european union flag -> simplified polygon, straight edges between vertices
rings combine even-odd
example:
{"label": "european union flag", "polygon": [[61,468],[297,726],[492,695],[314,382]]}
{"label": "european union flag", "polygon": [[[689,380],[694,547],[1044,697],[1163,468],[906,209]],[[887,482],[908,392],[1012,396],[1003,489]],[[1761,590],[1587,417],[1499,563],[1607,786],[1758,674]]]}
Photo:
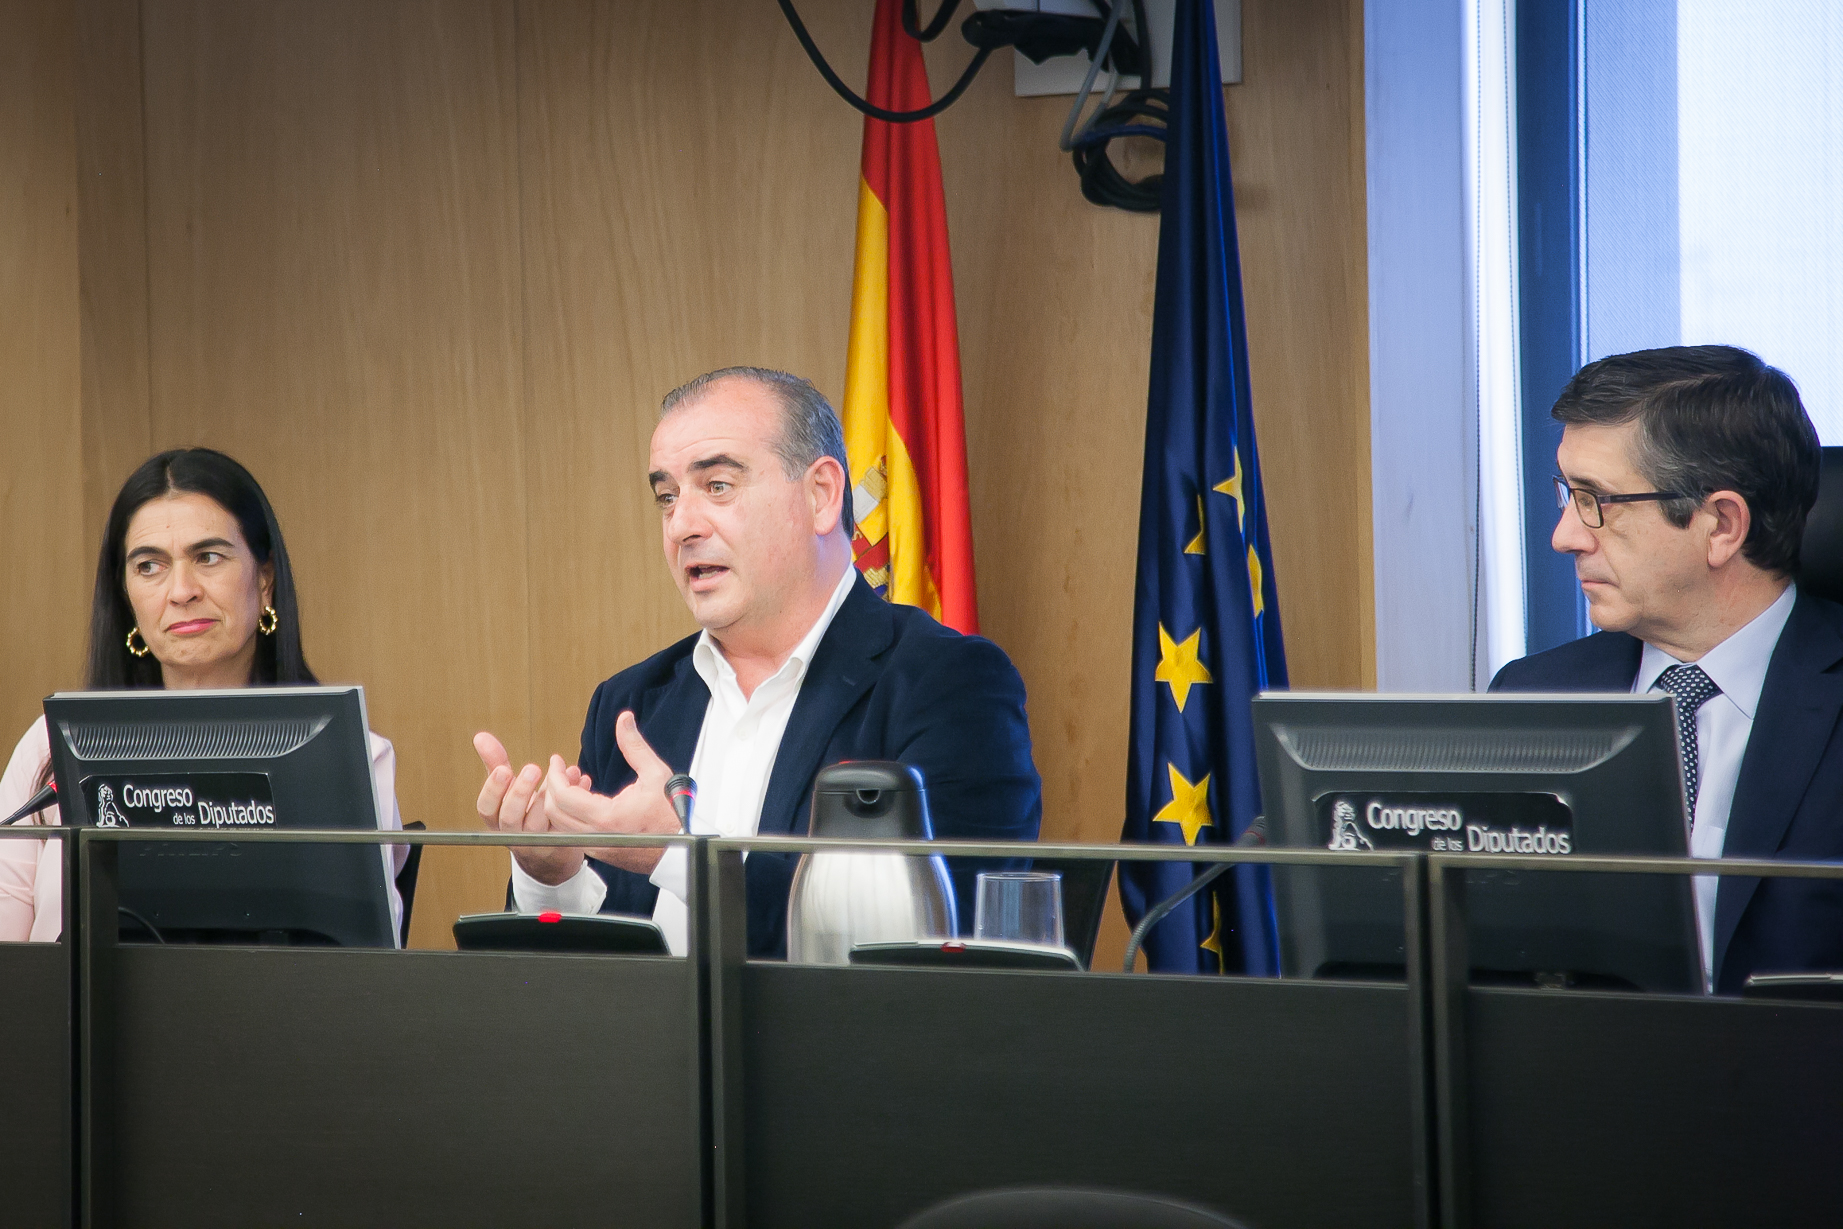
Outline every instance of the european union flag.
{"label": "european union flag", "polygon": [[[1286,686],[1286,673],[1251,407],[1244,312],[1213,5],[1209,0],[1179,0],[1176,12],[1155,303],[1135,607],[1130,758],[1123,840],[1194,844],[1232,842],[1259,812],[1250,698],[1261,689]],[[1172,972],[1278,972],[1269,877],[1266,867],[1240,867],[1179,908],[1149,934],[1146,949],[1151,969]],[[1122,863],[1121,892],[1131,922],[1192,879],[1192,863]]]}

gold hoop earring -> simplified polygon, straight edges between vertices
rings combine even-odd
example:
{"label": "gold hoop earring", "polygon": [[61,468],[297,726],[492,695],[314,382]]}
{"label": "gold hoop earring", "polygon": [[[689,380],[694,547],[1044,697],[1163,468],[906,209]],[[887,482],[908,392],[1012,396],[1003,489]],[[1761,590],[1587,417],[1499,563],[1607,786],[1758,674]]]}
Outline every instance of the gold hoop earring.
{"label": "gold hoop earring", "polygon": [[278,614],[272,605],[266,605],[263,609],[258,625],[259,632],[265,635],[272,635],[276,632],[278,625]]}
{"label": "gold hoop earring", "polygon": [[147,656],[150,650],[143,637],[139,648],[136,647],[136,639],[140,634],[140,630],[138,626],[131,628],[126,638],[126,648],[134,657],[139,658]]}

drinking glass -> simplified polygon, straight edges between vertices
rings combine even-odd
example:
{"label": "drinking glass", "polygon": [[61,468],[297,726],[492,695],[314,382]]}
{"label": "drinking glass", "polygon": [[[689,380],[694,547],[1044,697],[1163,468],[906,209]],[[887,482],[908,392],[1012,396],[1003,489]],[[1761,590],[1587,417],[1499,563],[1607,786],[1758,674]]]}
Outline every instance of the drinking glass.
{"label": "drinking glass", "polygon": [[1007,871],[1003,872],[981,872],[977,877],[975,938],[1060,946],[1064,945],[1060,873],[1035,871]]}

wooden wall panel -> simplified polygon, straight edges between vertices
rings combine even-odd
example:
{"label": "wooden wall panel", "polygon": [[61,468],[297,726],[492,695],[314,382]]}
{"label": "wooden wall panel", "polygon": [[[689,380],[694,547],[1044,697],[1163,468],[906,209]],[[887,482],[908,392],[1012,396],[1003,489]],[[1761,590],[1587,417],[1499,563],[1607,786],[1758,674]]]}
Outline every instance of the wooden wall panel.
{"label": "wooden wall panel", "polygon": [[0,604],[0,754],[9,758],[16,739],[39,713],[42,696],[80,680],[90,573],[85,566],[80,475],[78,253],[75,136],[75,25],[69,8],[27,0],[0,1],[0,529],[7,546],[12,599]]}
{"label": "wooden wall panel", "polygon": [[[299,580],[308,658],[324,681],[362,681],[373,726],[397,745],[403,815],[436,827],[471,826],[480,776],[469,738],[480,727],[528,741],[531,573],[526,548],[513,5],[507,0],[347,0],[285,6],[204,0],[145,6],[152,444],[217,446],[244,460],[271,494]],[[418,941],[439,943],[457,910],[499,907],[494,892],[469,890],[465,856],[432,852],[417,907]]]}
{"label": "wooden wall panel", "polygon": [[[580,0],[521,6],[520,47],[527,344],[528,457],[531,556],[546,563],[534,575],[532,687],[535,757],[555,750],[574,758],[590,691],[601,680],[696,629],[668,575],[645,473],[657,406],[667,390],[709,369],[746,362],[806,374],[835,400],[842,392],[849,301],[859,124],[815,76],[774,6],[710,1],[646,5]],[[821,36],[831,38],[845,15],[843,47],[868,45],[866,5],[803,5]]]}
{"label": "wooden wall panel", "polygon": [[82,330],[83,539],[92,556],[99,547],[109,508],[125,477],[153,451],[148,378],[148,270],[141,0],[77,0],[78,58],[77,140]]}
{"label": "wooden wall panel", "polygon": [[1357,0],[1291,0],[1284,4],[1244,4],[1245,84],[1226,91],[1249,330],[1251,378],[1292,684],[1296,687],[1375,687],[1370,459],[1362,4]]}
{"label": "wooden wall panel", "polygon": [[[1158,218],[1093,207],[1080,196],[1078,176],[1057,144],[1069,98],[1013,99],[1009,66],[1001,63],[939,121],[960,318],[982,630],[1006,648],[1027,680],[1036,760],[1045,782],[1045,838],[1091,841],[1118,840],[1124,800],[1132,607]],[[942,52],[932,75],[943,80],[953,65]]]}
{"label": "wooden wall panel", "polygon": [[[313,658],[325,676],[366,682],[376,726],[399,744],[405,813],[438,825],[468,824],[479,775],[466,736],[490,726],[522,757],[573,751],[593,684],[693,628],[663,570],[643,470],[658,397],[680,381],[719,364],[758,362],[803,372],[834,398],[842,388],[861,119],[825,88],[774,8],[715,0],[399,0],[260,7],[229,0],[144,0],[142,27],[86,28],[85,159],[114,177],[85,189],[85,447],[92,511],[139,456],[135,413],[144,414],[146,448],[210,441],[245,457],[274,494],[301,572]],[[1046,792],[1045,837],[1105,840],[1117,834],[1124,779],[1128,643],[1157,220],[1089,207],[1055,141],[1067,99],[1015,99],[1003,55],[939,126],[955,252],[983,624],[1024,672]],[[1251,364],[1294,682],[1358,687],[1371,679],[1360,3],[1302,0],[1245,9],[1246,84],[1227,91],[1250,326]],[[418,942],[442,942],[453,913],[497,903],[503,859],[432,856],[418,909]],[[859,0],[806,0],[802,13],[843,76],[861,87],[872,6]],[[955,77],[969,53],[953,35],[929,49],[937,87]],[[146,206],[136,233],[134,184],[144,174]],[[134,0],[82,0],[93,15]]]}

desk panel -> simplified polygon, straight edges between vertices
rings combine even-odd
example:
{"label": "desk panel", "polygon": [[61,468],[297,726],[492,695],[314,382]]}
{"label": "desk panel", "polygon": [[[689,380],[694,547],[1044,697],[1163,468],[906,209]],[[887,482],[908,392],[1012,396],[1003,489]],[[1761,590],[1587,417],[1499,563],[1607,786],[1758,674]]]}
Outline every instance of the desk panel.
{"label": "desk panel", "polygon": [[621,1225],[681,1228],[701,1218],[698,1032],[690,967],[683,960],[586,956],[132,947],[115,951],[114,1095],[100,1107],[115,1168],[100,1203],[120,1225],[414,1227],[607,1225],[617,1207]]}
{"label": "desk panel", "polygon": [[1474,1223],[1498,1229],[1563,1229],[1567,1226],[1710,1227],[1837,1225],[1843,1211],[1843,1006],[1674,997],[1474,988],[1468,993],[1467,1035]]}
{"label": "desk panel", "polygon": [[71,984],[67,950],[62,944],[0,944],[0,1137],[0,1229],[34,1229],[70,1223],[72,1130],[71,1105]]}
{"label": "desk panel", "polygon": [[751,962],[743,971],[742,1042],[747,1229],[884,1229],[929,1204],[959,1193],[1025,1183],[1079,1184],[1175,1195],[1214,1207],[1267,1229],[1406,1226],[1413,1223],[1412,1095],[1405,987],[1254,980],[808,967]]}

